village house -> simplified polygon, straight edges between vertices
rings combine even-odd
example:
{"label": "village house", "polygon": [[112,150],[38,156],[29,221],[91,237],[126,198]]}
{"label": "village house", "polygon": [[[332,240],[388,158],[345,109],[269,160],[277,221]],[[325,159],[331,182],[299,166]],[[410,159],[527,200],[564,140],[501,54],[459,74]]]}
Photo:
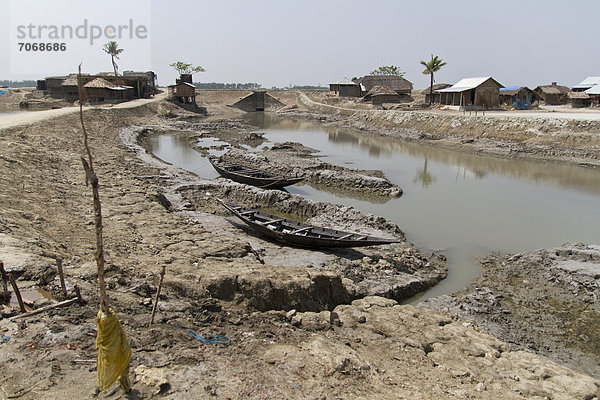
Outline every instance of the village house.
{"label": "village house", "polygon": [[365,100],[371,101],[373,105],[381,105],[384,103],[397,103],[401,102],[401,98],[395,91],[388,87],[384,86],[375,86],[364,96]]}
{"label": "village house", "polygon": [[[115,76],[114,72],[101,72],[95,75],[86,74],[82,74],[82,81],[83,85],[97,78],[101,78],[108,82],[112,85],[113,94],[109,97],[104,97],[105,99],[118,100],[130,100],[136,98],[147,98],[157,93],[156,84],[156,74],[151,71],[142,72],[126,71],[121,75]],[[63,98],[70,103],[79,99],[77,78],[78,74],[73,73],[66,76],[62,76],[48,77],[37,82],[37,88],[44,91],[44,94],[58,99]],[[100,98],[100,96],[93,98]]]}
{"label": "village house", "polygon": [[452,85],[445,83],[439,83],[441,84],[437,84],[433,85],[433,88],[429,87],[421,92],[422,95],[425,95],[425,103],[430,103],[431,93],[431,89],[433,89],[433,103],[440,103],[440,93],[436,92],[437,91],[441,89],[444,89],[452,86]]}
{"label": "village house", "polygon": [[368,75],[354,81],[355,83],[361,86],[362,95],[366,94],[376,86],[383,86],[391,89],[399,95],[410,96],[414,85],[409,81],[400,76],[394,75]]}
{"label": "village house", "polygon": [[475,78],[466,78],[461,80],[454,85],[448,88],[438,90],[437,93],[440,93],[440,104],[459,106],[464,109],[484,109],[498,106],[500,104],[499,95],[499,89],[504,87],[491,77],[479,77]]}
{"label": "village house", "polygon": [[116,86],[111,82],[101,77],[98,77],[83,85],[87,101],[91,103],[98,102],[116,102],[124,100],[129,100],[134,98],[134,88],[130,86]]}
{"label": "village house", "polygon": [[576,108],[589,107],[592,101],[589,95],[585,92],[578,92],[572,91],[567,94],[567,100],[569,104],[570,104],[572,108]]}
{"label": "village house", "polygon": [[572,87],[572,91],[577,92],[582,92],[587,90],[591,88],[596,85],[600,85],[600,77],[588,77],[585,79],[577,85]]}
{"label": "village house", "polygon": [[586,90],[585,89],[585,93],[589,95],[591,100],[591,104],[596,105],[596,106],[600,104],[600,84],[598,84]]}
{"label": "village house", "polygon": [[499,93],[500,97],[500,104],[505,105],[511,107],[516,110],[526,110],[530,109],[532,104],[537,97],[533,91],[525,86],[511,86],[509,87],[505,87],[500,89]]}
{"label": "village house", "polygon": [[558,83],[553,81],[551,85],[544,85],[536,87],[534,91],[538,97],[540,99],[547,105],[559,105],[567,103],[567,94],[571,91],[568,87],[556,84]]}
{"label": "village house", "polygon": [[340,78],[329,84],[330,90],[340,97],[361,97],[361,90],[359,85],[349,79],[345,77],[344,78]]}

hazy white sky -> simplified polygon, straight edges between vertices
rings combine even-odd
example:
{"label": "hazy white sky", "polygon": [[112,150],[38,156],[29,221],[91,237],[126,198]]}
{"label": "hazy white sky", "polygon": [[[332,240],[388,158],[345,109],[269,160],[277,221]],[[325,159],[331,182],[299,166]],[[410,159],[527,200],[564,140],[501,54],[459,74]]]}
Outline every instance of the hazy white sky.
{"label": "hazy white sky", "polygon": [[[593,22],[600,13],[600,0],[554,0],[454,1],[440,0],[418,1],[299,0],[179,1],[143,0],[150,6],[150,65],[141,65],[135,48],[124,47],[119,64],[120,70],[150,68],[157,73],[161,86],[173,82],[177,73],[167,65],[180,60],[204,66],[208,72],[196,74],[193,80],[204,82],[257,82],[265,87],[310,84],[325,84],[341,76],[361,76],[381,65],[399,65],[416,88],[425,88],[429,82],[428,76],[423,75],[420,60],[429,58],[431,53],[438,55],[448,63],[436,76],[436,82],[454,83],[464,77],[492,76],[505,86],[522,84],[532,87],[554,81],[571,87],[588,76],[600,76],[600,52],[598,48],[598,32]],[[109,57],[102,52],[100,45],[90,47],[84,56],[87,65],[105,71],[112,70]],[[10,67],[8,56],[0,59],[0,79],[40,79],[44,74],[16,74]],[[51,22],[53,12],[78,24],[83,17],[81,10],[48,8],[47,17]],[[9,45],[14,35],[5,23],[0,28],[0,54],[10,54]],[[84,4],[85,16],[91,18],[102,6],[103,0],[81,0],[73,3]],[[0,15],[9,16],[8,0],[0,0]],[[49,61],[49,74],[54,72]]]}

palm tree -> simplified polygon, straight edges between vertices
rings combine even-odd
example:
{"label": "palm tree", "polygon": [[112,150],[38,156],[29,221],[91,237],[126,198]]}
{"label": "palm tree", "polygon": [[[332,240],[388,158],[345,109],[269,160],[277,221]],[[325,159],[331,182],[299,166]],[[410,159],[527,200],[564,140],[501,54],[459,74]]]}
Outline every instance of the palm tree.
{"label": "palm tree", "polygon": [[125,50],[119,48],[117,42],[115,41],[110,41],[105,44],[104,43],[103,49],[105,52],[111,56],[111,60],[113,65],[115,76],[117,76],[117,65],[114,58],[119,59],[118,55]]}
{"label": "palm tree", "polygon": [[431,60],[427,62],[422,60],[420,62],[425,68],[423,74],[431,76],[430,87],[430,105],[433,101],[433,93],[434,73],[441,69],[441,68],[447,64],[440,58],[431,54]]}

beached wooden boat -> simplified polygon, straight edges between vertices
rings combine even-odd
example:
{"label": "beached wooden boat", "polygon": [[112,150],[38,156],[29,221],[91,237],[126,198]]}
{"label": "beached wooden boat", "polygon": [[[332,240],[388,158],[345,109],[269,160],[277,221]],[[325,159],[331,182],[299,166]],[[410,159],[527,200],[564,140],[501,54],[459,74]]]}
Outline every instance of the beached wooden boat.
{"label": "beached wooden boat", "polygon": [[319,227],[276,216],[230,203],[220,202],[237,217],[256,231],[268,237],[283,243],[297,246],[315,248],[358,247],[396,243],[400,240],[382,238],[356,233],[347,232],[331,229]]}
{"label": "beached wooden boat", "polygon": [[266,189],[279,189],[302,181],[305,177],[293,177],[276,174],[261,170],[237,164],[224,160],[220,157],[208,156],[209,160],[217,172],[222,176],[240,183],[246,184]]}

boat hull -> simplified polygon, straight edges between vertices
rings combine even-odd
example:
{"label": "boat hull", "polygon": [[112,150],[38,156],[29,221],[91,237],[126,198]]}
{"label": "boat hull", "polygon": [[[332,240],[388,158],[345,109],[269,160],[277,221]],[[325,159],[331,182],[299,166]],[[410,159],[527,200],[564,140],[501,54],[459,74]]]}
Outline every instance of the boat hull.
{"label": "boat hull", "polygon": [[269,173],[269,172],[243,166],[225,162],[216,157],[209,157],[210,162],[218,173],[223,177],[230,179],[237,182],[254,186],[266,189],[281,189],[286,186],[292,185],[302,181],[305,177],[290,177]]}
{"label": "boat hull", "polygon": [[391,244],[400,242],[399,240],[383,238],[319,227],[284,218],[280,218],[276,216],[230,203],[221,202],[224,206],[237,217],[258,233],[282,243],[289,245],[312,248],[339,248],[360,247]]}

